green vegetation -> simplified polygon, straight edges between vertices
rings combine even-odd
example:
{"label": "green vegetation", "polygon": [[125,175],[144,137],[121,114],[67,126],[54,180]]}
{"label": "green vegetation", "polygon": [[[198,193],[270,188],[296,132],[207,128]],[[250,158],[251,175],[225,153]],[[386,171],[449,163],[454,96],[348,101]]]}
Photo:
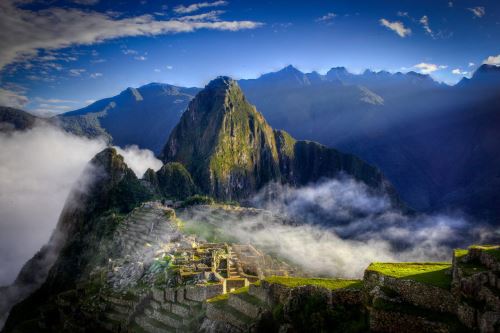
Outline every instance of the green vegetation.
{"label": "green vegetation", "polygon": [[451,264],[442,262],[428,263],[415,263],[410,262],[406,263],[373,263],[366,269],[369,271],[374,271],[396,278],[412,280],[414,281],[431,285],[445,289],[449,289],[451,286],[451,276],[450,272]]}
{"label": "green vegetation", "polygon": [[170,162],[165,164],[157,173],[158,185],[160,191],[162,195],[168,198],[184,199],[193,195],[198,191],[190,174],[187,170],[181,163]]}
{"label": "green vegetation", "polygon": [[478,249],[485,253],[486,253],[494,257],[495,259],[500,261],[500,246],[498,245],[472,245],[474,246],[470,246],[469,249]]}
{"label": "green vegetation", "polygon": [[288,277],[287,277],[273,276],[264,280],[270,283],[276,283],[284,285],[288,287],[295,287],[309,285],[315,286],[322,287],[332,290],[348,288],[358,289],[362,289],[362,281],[360,280],[331,279],[317,278]]}
{"label": "green vegetation", "polygon": [[450,332],[462,333],[469,332],[457,319],[456,317],[450,314],[442,313],[418,307],[408,303],[392,302],[388,300],[381,298],[377,298],[374,303],[373,307],[380,310],[391,312],[402,313],[414,316],[422,317],[434,321],[446,324],[450,328]]}
{"label": "green vegetation", "polygon": [[469,251],[466,249],[455,249],[454,252],[454,257],[458,259],[459,259],[467,255]]}
{"label": "green vegetation", "polygon": [[207,302],[210,303],[218,302],[226,300],[229,298],[230,294],[235,294],[248,293],[249,287],[247,286],[235,290],[231,292],[225,294],[221,294],[209,299],[207,299]]}
{"label": "green vegetation", "polygon": [[212,197],[200,195],[194,195],[189,197],[182,203],[181,208],[184,208],[195,205],[210,205],[215,203],[215,201]]}

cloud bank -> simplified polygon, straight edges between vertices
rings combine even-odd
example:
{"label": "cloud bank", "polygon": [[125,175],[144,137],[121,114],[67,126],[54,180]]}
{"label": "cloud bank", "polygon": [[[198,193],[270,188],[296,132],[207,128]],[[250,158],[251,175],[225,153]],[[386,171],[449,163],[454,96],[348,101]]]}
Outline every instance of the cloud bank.
{"label": "cloud bank", "polygon": [[[452,248],[459,246],[466,246],[474,242],[498,241],[500,236],[486,226],[474,225],[458,214],[454,215],[406,215],[391,206],[387,197],[376,192],[350,178],[342,177],[297,189],[275,184],[255,197],[252,203],[267,210],[253,216],[243,216],[236,214],[232,218],[216,214],[212,215],[202,208],[193,207],[189,213],[181,216],[183,220],[187,218],[187,223],[210,223],[216,226],[221,233],[229,231],[229,235],[241,243],[250,243],[269,253],[273,253],[300,267],[303,271],[314,276],[327,276],[353,278],[360,278],[369,263],[376,261],[450,261]],[[282,223],[282,218],[269,219],[269,211],[284,217],[288,223]]]}
{"label": "cloud bank", "polygon": [[[85,167],[95,154],[105,148],[105,142],[101,140],[83,138],[65,132],[55,127],[47,125],[39,125],[30,130],[21,132],[0,133],[0,204],[0,273],[0,286],[11,283],[24,263],[47,242],[53,230],[70,191],[82,174]],[[117,147],[118,152],[123,155],[126,163],[140,179],[147,168],[159,169],[162,163],[155,158],[151,151],[139,149],[136,145],[122,149]]]}
{"label": "cloud bank", "polygon": [[12,282],[21,267],[48,239],[57,222],[60,213],[71,188],[82,172],[86,164],[94,155],[105,147],[104,141],[90,140],[74,136],[49,126],[38,126],[33,129],[22,132],[14,132],[10,134],[0,133],[0,208],[0,264],[2,268],[0,272],[0,286]]}

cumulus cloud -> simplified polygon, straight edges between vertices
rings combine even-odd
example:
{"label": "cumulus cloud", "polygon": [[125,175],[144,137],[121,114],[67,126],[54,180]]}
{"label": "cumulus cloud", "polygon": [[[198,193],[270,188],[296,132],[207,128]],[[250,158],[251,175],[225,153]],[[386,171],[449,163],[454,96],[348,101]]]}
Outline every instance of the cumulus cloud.
{"label": "cumulus cloud", "polygon": [[475,63],[473,62],[469,62],[468,65],[468,67],[474,67],[475,65]]}
{"label": "cumulus cloud", "polygon": [[98,72],[94,73],[92,73],[90,74],[90,78],[95,79],[103,76],[103,74]]}
{"label": "cumulus cloud", "polygon": [[500,54],[496,56],[490,56],[486,59],[483,62],[483,64],[493,65],[500,66]]}
{"label": "cumulus cloud", "polygon": [[407,36],[411,35],[411,30],[410,28],[406,28],[402,22],[398,21],[391,22],[384,18],[383,18],[379,21],[382,26],[384,26],[398,34],[399,36],[403,38]]}
{"label": "cumulus cloud", "polygon": [[179,14],[186,14],[194,12],[204,8],[212,7],[223,6],[227,5],[229,3],[227,1],[223,1],[219,0],[221,1],[209,2],[204,2],[192,4],[188,6],[181,5],[174,7],[173,11]]}
{"label": "cumulus cloud", "polygon": [[73,8],[53,7],[36,11],[20,8],[15,1],[11,0],[0,1],[0,45],[0,70],[6,65],[15,61],[27,60],[37,56],[40,50],[54,50],[76,45],[89,45],[120,37],[145,36],[150,36],[173,33],[191,32],[201,29],[205,29],[235,31],[245,29],[253,29],[259,27],[263,23],[251,21],[240,21],[208,20],[201,19],[195,20],[184,20],[177,18],[158,20],[152,15],[142,15],[133,17],[119,18],[111,13],[104,13]]}
{"label": "cumulus cloud", "polygon": [[[252,200],[253,204],[266,209],[255,214],[233,216],[210,213],[210,209],[205,207],[194,207],[178,216],[190,226],[198,227],[200,223],[210,223],[221,233],[230,232],[229,236],[241,243],[251,243],[266,252],[275,254],[293,264],[297,265],[309,274],[340,277],[361,277],[365,268],[373,261],[411,261],[450,260],[452,249],[457,246],[465,246],[475,241],[498,240],[499,235],[494,233],[487,227],[475,226],[459,215],[454,216],[442,215],[406,215],[391,205],[387,197],[350,178],[342,177],[299,188],[293,188],[276,184],[264,190]],[[270,217],[269,211],[273,212],[274,217]]]}
{"label": "cumulus cloud", "polygon": [[412,67],[419,69],[422,74],[429,74],[436,71],[443,69],[445,69],[449,66],[445,65],[440,65],[429,63],[420,63],[415,65]]}
{"label": "cumulus cloud", "polygon": [[472,12],[474,16],[474,18],[480,18],[484,16],[486,14],[485,7],[478,6],[476,7],[468,8],[468,10]]}

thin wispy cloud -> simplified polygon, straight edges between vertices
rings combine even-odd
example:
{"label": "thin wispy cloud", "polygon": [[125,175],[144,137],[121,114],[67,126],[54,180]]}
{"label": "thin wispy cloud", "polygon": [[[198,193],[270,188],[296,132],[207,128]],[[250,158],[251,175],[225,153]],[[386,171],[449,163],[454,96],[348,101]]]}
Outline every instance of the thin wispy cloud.
{"label": "thin wispy cloud", "polygon": [[316,19],[315,21],[319,23],[331,24],[333,21],[336,16],[337,18],[337,14],[333,13],[334,12],[330,12]]}
{"label": "thin wispy cloud", "polygon": [[[259,28],[263,23],[252,21],[233,21],[215,20],[213,14],[210,18],[204,17],[192,18],[185,20],[178,18],[159,20],[152,15],[142,15],[133,17],[119,18],[110,13],[105,13],[72,8],[53,7],[36,11],[21,8],[17,7],[18,3],[12,0],[0,1],[0,47],[0,69],[13,62],[32,59],[38,55],[41,50],[54,50],[77,45],[90,45],[121,37],[146,36],[192,32],[202,29],[233,31]],[[184,9],[180,9],[179,13],[191,12],[196,10],[192,5]],[[225,1],[218,1],[210,4],[224,5]],[[199,9],[208,6],[197,4]]]}
{"label": "thin wispy cloud", "polygon": [[227,5],[229,3],[226,1],[217,1],[213,2],[204,2],[192,4],[188,6],[181,5],[177,6],[173,9],[175,13],[180,14],[186,14],[194,12],[204,8],[223,6]]}
{"label": "thin wispy cloud", "polygon": [[98,72],[96,73],[92,73],[90,74],[90,78],[95,79],[103,76],[103,74]]}
{"label": "thin wispy cloud", "polygon": [[404,38],[410,35],[411,35],[411,30],[410,28],[406,28],[402,22],[398,21],[391,22],[384,18],[383,18],[379,20],[380,24],[393,31],[401,37]]}
{"label": "thin wispy cloud", "polygon": [[71,76],[81,76],[82,72],[83,73],[87,71],[84,69],[70,69],[69,72]]}
{"label": "thin wispy cloud", "polygon": [[470,73],[467,71],[463,71],[459,68],[454,69],[452,70],[452,74],[457,75],[467,75]]}
{"label": "thin wispy cloud", "polygon": [[434,34],[429,24],[429,20],[428,16],[424,15],[419,21],[423,27],[424,31],[431,36],[434,37]]}
{"label": "thin wispy cloud", "polygon": [[484,16],[486,14],[485,7],[479,6],[470,8],[467,9],[473,13],[475,18],[480,18]]}
{"label": "thin wispy cloud", "polygon": [[16,91],[8,89],[0,88],[0,105],[16,108],[22,109],[23,108],[28,104],[29,100],[27,96],[22,92],[20,91]]}

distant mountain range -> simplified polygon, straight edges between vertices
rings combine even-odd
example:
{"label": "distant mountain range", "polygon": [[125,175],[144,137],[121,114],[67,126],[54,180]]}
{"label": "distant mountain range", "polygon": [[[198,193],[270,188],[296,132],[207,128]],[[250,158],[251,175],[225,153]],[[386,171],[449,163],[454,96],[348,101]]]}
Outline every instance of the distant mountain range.
{"label": "distant mountain range", "polygon": [[[416,209],[426,211],[459,208],[477,217],[497,221],[500,214],[500,160],[498,156],[500,137],[500,66],[481,65],[470,79],[465,78],[453,87],[436,82],[429,76],[413,72],[397,73],[365,71],[361,74],[352,74],[342,67],[333,68],[324,75],[316,73],[304,73],[291,66],[276,72],[265,74],[256,79],[238,81],[249,102],[255,105],[272,127],[285,130],[298,139],[310,139],[355,155],[377,166],[394,185],[405,202]],[[103,135],[118,145],[136,144],[143,148],[151,149],[159,155],[171,131],[180,119],[189,102],[200,89],[186,88],[154,83],[135,89],[129,88],[117,96],[96,102],[85,108],[52,118],[73,133],[91,136]]]}
{"label": "distant mountain range", "polygon": [[142,148],[148,148],[158,153],[167,139],[172,129],[176,125],[189,102],[200,89],[196,88],[184,88],[166,84],[152,83],[136,89],[128,88],[116,96],[98,101],[84,108],[63,114],[54,118],[65,129],[76,134],[91,137],[103,136],[117,145],[124,146],[135,144]]}

